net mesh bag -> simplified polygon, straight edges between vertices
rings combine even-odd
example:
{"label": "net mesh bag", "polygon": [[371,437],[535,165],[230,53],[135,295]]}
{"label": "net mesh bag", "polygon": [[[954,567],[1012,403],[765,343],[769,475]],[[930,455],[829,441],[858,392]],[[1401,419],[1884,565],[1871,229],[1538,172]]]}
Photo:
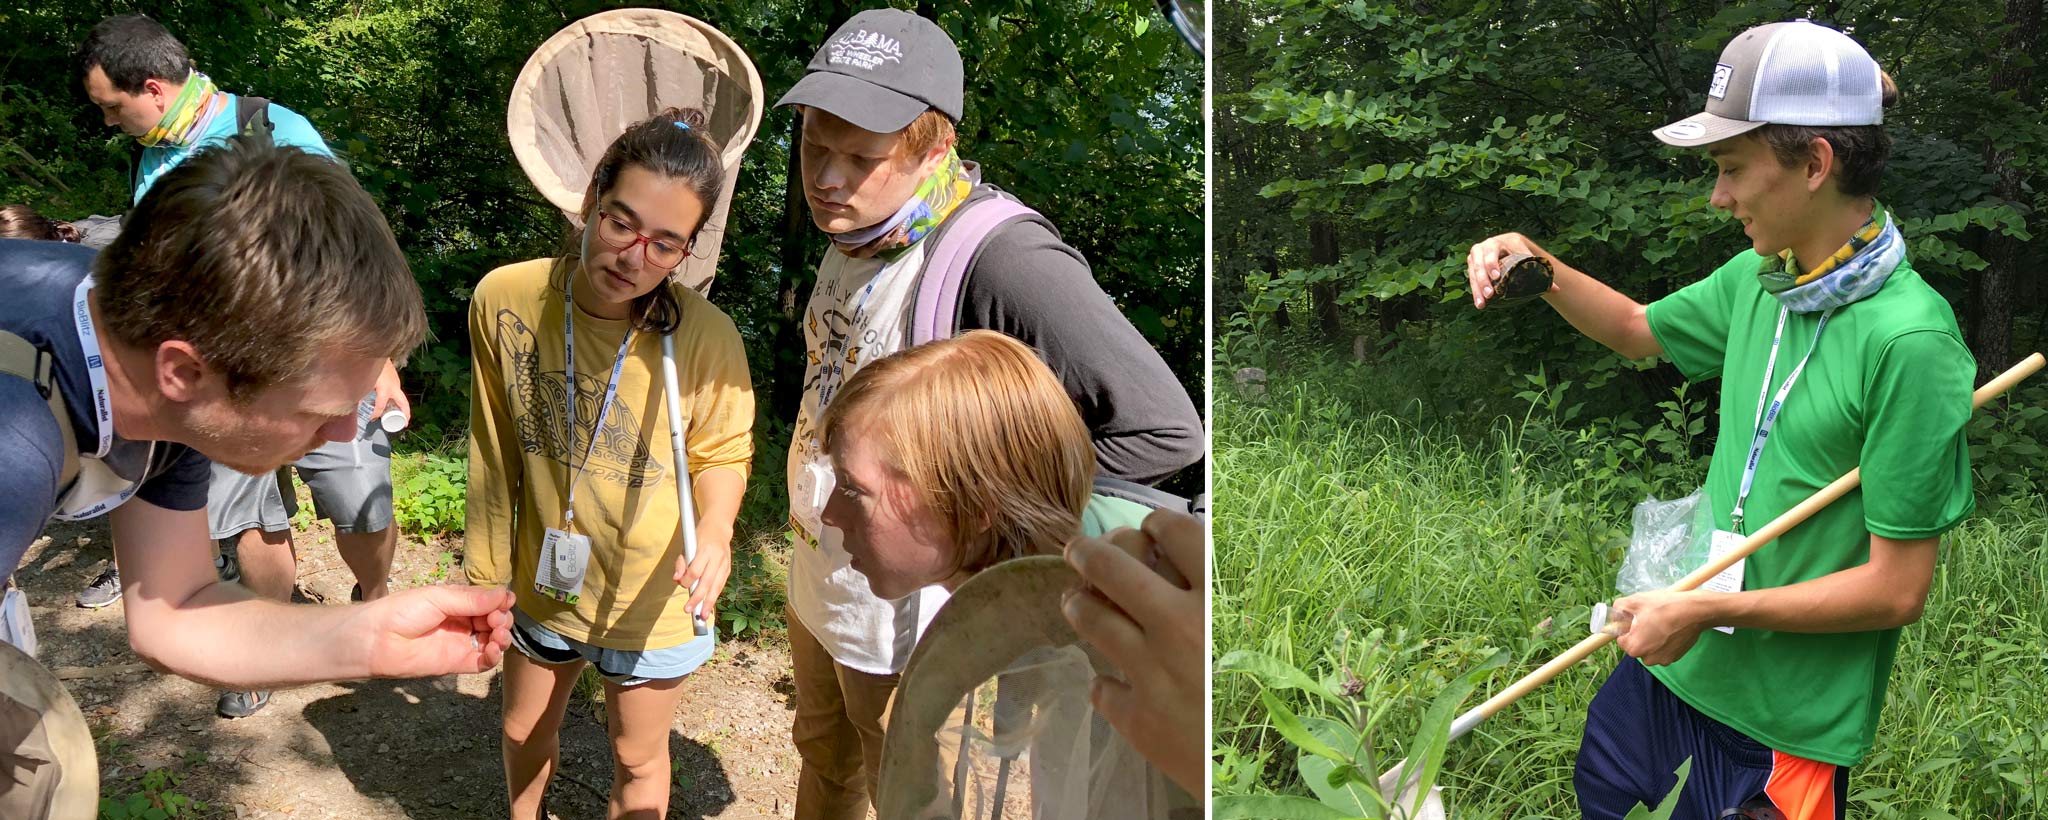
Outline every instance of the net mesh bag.
{"label": "net mesh bag", "polygon": [[515,157],[535,187],[577,225],[593,168],[611,142],[629,126],[671,107],[701,109],[707,114],[710,138],[721,148],[725,174],[724,185],[693,251],[674,272],[678,282],[707,293],[715,269],[742,156],[757,132],[764,109],[764,93],[757,70],[744,51],[721,32],[700,20],[678,13],[652,9],[618,9],[583,18],[550,37],[532,54],[515,82],[508,107],[508,130]]}
{"label": "net mesh bag", "polygon": [[1094,710],[1088,699],[1092,678],[1107,665],[1074,635],[1058,608],[1061,595],[1079,581],[1061,558],[1042,556],[1003,562],[964,583],[934,618],[905,667],[889,717],[877,803],[881,820],[1048,820],[1068,819],[1193,820],[1202,816],[1200,804],[1157,771]]}
{"label": "net mesh bag", "polygon": [[98,775],[94,745],[82,713],[58,680],[26,653],[12,645],[0,641],[0,818],[31,820],[66,820],[94,818],[98,805]]}

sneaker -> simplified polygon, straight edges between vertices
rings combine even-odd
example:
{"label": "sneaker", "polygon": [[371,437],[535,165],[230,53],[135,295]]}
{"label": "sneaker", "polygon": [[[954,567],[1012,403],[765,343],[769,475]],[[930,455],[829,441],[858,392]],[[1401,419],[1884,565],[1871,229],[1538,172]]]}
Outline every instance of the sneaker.
{"label": "sneaker", "polygon": [[217,713],[220,717],[231,719],[251,716],[266,707],[271,701],[272,692],[261,691],[257,692],[222,692],[217,700]]}
{"label": "sneaker", "polygon": [[240,580],[239,566],[235,555],[231,550],[224,548],[221,553],[214,558],[217,575],[222,582],[236,582]]}
{"label": "sneaker", "polygon": [[122,596],[122,589],[117,567],[111,565],[77,594],[76,603],[78,607],[90,609],[100,609],[117,602]]}

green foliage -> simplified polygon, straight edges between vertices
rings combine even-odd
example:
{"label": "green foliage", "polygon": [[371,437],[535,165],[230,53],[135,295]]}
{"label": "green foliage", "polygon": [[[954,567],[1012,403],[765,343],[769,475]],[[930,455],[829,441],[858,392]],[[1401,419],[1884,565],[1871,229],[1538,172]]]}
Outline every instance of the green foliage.
{"label": "green foliage", "polygon": [[[1243,782],[1225,783],[1224,772],[1217,773],[1216,817],[1275,817],[1298,818],[1343,817],[1387,818],[1405,816],[1417,807],[1386,799],[1375,785],[1381,770],[1403,767],[1398,779],[1414,779],[1416,795],[1426,795],[1439,779],[1451,723],[1461,702],[1494,670],[1505,662],[1508,654],[1471,647],[1455,647],[1450,657],[1424,658],[1425,676],[1440,685],[1407,746],[1408,757],[1382,756],[1375,738],[1399,731],[1388,725],[1399,721],[1386,709],[1395,693],[1388,668],[1399,661],[1413,661],[1424,647],[1400,634],[1391,639],[1381,630],[1356,640],[1341,632],[1331,654],[1330,667],[1320,678],[1275,655],[1237,649],[1217,660],[1217,672],[1245,674],[1258,683],[1265,720],[1263,727],[1296,749],[1296,771],[1317,802],[1253,793],[1233,793],[1230,787],[1251,785]],[[1297,693],[1306,710],[1300,715],[1280,692]],[[1485,659],[1465,674],[1445,673],[1479,657]]]}
{"label": "green foliage", "polygon": [[194,812],[207,812],[210,806],[175,791],[182,777],[168,768],[155,768],[144,773],[137,784],[140,788],[123,799],[104,797],[100,799],[98,817],[102,820],[159,820],[187,816]]}
{"label": "green foliage", "polygon": [[[1500,353],[1522,374],[1546,367],[1553,377],[1586,385],[1597,372],[1626,366],[1538,306],[1473,311],[1464,273],[1469,246],[1499,232],[1521,231],[1572,265],[1644,303],[1697,280],[1750,245],[1735,221],[1709,205],[1715,170],[1702,152],[1667,149],[1647,131],[1698,110],[1719,48],[1734,34],[1756,24],[1804,16],[1851,30],[1901,85],[1902,104],[1885,115],[1896,144],[1879,197],[1900,216],[1916,269],[1953,301],[1975,348],[1987,308],[1973,297],[1988,269],[1989,242],[2001,236],[2024,242],[2043,230],[2043,158],[2048,136],[2040,100],[2042,65],[2019,54],[2017,91],[1994,91],[1992,73],[2003,62],[2007,3],[1972,0],[1935,14],[1899,16],[1882,3],[1816,8],[1772,0],[1645,5],[1554,0],[1507,4],[1466,0],[1423,7],[1387,0],[1251,0],[1219,5],[1216,110],[1217,317],[1265,316],[1278,334],[1302,309],[1331,310],[1320,343],[1346,346],[1358,332],[1382,349],[1460,337],[1476,346],[1433,346],[1446,370]],[[1676,382],[1668,368],[1631,368],[1584,398],[1601,408],[1649,407]],[[2040,246],[2022,246],[2011,270],[2014,305],[2035,305],[2048,290],[2033,272],[2048,262]],[[2039,341],[2042,318],[2023,308],[2011,321],[2016,355]],[[1331,228],[1332,247],[1318,255],[1310,234],[1319,224]],[[2013,174],[2017,196],[1999,194],[1998,171]]]}
{"label": "green foliage", "polygon": [[392,460],[393,484],[393,511],[396,522],[405,532],[420,536],[426,536],[461,532],[465,525],[465,507],[468,471],[466,459],[433,453],[400,454]]}
{"label": "green foliage", "polygon": [[[1219,388],[1216,400],[1213,642],[1223,672],[1256,655],[1278,660],[1261,671],[1219,674],[1213,692],[1217,793],[1329,802],[1299,764],[1301,746],[1279,731],[1271,700],[1292,711],[1306,727],[1315,716],[1359,727],[1384,771],[1392,740],[1414,737],[1433,699],[1498,646],[1512,658],[1483,688],[1492,692],[1580,639],[1590,603],[1612,598],[1631,506],[1648,493],[1670,498],[1695,488],[1705,468],[1698,449],[1701,396],[1679,391],[1637,428],[1582,407],[1584,384],[1541,370],[1516,386],[1527,395],[1494,399],[1424,369],[1426,356],[1392,357],[1383,364],[1332,363],[1286,339],[1266,343],[1275,360],[1290,363],[1257,399]],[[1985,476],[2040,476],[2022,445],[1973,438],[1980,477],[1979,515],[1945,537],[1925,616],[1902,632],[1875,750],[1852,775],[1849,813],[1872,818],[2036,816],[2048,801],[2048,570],[2048,499],[2035,483],[1986,481]],[[1618,656],[1610,651],[1573,668],[1447,748],[1438,777],[1458,817],[1577,818],[1569,781],[1587,706]],[[1990,425],[2019,441],[2041,422],[2023,410],[2043,399],[2030,386]],[[1328,691],[1351,692],[1369,709],[1363,717],[1331,707]],[[1438,408],[1430,399],[1444,385],[1475,407]]]}
{"label": "green foliage", "polygon": [[1980,490],[1980,497],[1995,501],[2009,497],[2021,497],[2048,492],[2048,471],[2041,442],[2048,441],[2048,381],[2036,376],[1978,412],[1970,424],[1970,454],[1973,477]]}

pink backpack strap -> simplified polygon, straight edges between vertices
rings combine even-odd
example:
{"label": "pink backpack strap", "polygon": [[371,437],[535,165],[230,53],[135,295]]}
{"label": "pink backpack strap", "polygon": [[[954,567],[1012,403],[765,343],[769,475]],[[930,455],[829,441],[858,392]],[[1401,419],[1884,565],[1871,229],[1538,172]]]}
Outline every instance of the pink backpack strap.
{"label": "pink backpack strap", "polygon": [[957,332],[960,300],[970,264],[979,248],[999,226],[1018,219],[1041,218],[1033,209],[1001,194],[961,206],[941,228],[928,252],[918,285],[911,323],[911,346],[951,337]]}

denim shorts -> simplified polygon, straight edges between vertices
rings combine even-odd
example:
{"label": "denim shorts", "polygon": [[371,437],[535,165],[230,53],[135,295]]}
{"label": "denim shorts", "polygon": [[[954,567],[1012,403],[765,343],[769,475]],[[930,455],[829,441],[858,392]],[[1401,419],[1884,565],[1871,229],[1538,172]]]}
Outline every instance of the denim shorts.
{"label": "denim shorts", "polygon": [[711,657],[716,643],[716,632],[673,647],[635,651],[607,649],[571,639],[545,627],[515,607],[513,613],[515,623],[512,631],[513,645],[524,655],[542,664],[557,665],[587,660],[608,680],[620,686],[630,687],[654,681],[680,678],[694,671]]}

